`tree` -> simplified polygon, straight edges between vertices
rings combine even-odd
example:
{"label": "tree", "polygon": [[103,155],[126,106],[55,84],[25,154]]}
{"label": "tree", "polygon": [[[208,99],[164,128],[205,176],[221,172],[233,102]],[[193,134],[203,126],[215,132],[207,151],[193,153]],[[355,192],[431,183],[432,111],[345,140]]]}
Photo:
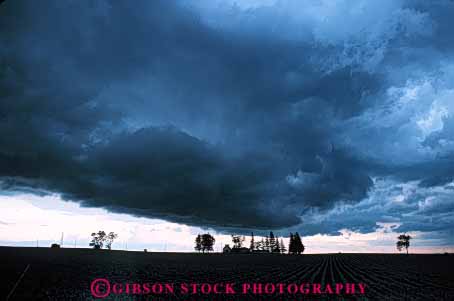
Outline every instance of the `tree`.
{"label": "tree", "polygon": [[277,245],[277,249],[279,249],[279,245],[280,244],[276,244],[277,240],[275,239],[274,234],[271,230],[270,232],[269,241],[269,247],[271,252],[275,252],[276,250],[276,245]]}
{"label": "tree", "polygon": [[92,239],[89,245],[90,246],[91,246],[95,249],[102,249],[105,241],[106,239],[106,235],[105,231],[99,231],[96,233],[91,233]]}
{"label": "tree", "polygon": [[410,241],[412,238],[410,235],[402,234],[397,237],[398,239],[397,243],[396,244],[397,249],[400,251],[404,248],[406,249],[406,252],[408,256],[408,249],[410,245]]}
{"label": "tree", "polygon": [[267,235],[265,238],[264,246],[265,250],[268,250],[266,251],[270,252],[270,243],[269,238]]}
{"label": "tree", "polygon": [[241,248],[243,243],[245,239],[245,237],[244,236],[236,235],[232,235],[233,247],[234,248]]}
{"label": "tree", "polygon": [[281,237],[280,244],[280,251],[281,253],[285,253],[287,251],[284,244],[283,240]]}
{"label": "tree", "polygon": [[295,249],[295,253],[299,255],[300,254],[304,252],[305,248],[305,247],[302,242],[300,235],[299,235],[297,231],[294,236]]}
{"label": "tree", "polygon": [[201,235],[201,244],[203,253],[205,253],[205,251],[213,251],[213,246],[215,242],[215,238],[213,236],[208,233]]}
{"label": "tree", "polygon": [[256,249],[259,250],[265,250],[265,243],[263,237],[262,237],[261,241],[258,241],[257,244]]}
{"label": "tree", "polygon": [[271,249],[272,253],[281,253],[281,251],[278,237],[277,236],[274,240],[272,250]]}
{"label": "tree", "polygon": [[118,234],[113,233],[115,232],[111,232],[107,235],[106,240],[106,248],[110,250],[111,250],[111,247],[115,239],[118,238]]}
{"label": "tree", "polygon": [[250,247],[250,251],[256,250],[255,249],[256,247],[254,239],[254,235],[252,231],[251,234]]}
{"label": "tree", "polygon": [[202,238],[200,234],[198,234],[195,240],[195,245],[194,249],[199,252],[202,250]]}
{"label": "tree", "polygon": [[298,233],[299,232],[294,233],[296,234],[290,233],[289,252],[291,254],[300,254],[304,252],[305,248],[302,242],[301,238]]}

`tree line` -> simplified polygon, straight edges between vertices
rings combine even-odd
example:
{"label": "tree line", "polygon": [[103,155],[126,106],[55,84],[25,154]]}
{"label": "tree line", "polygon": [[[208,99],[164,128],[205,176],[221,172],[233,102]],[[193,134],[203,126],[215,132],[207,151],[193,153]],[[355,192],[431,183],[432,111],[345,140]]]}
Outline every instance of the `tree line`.
{"label": "tree line", "polygon": [[[255,234],[251,233],[251,238],[250,245],[249,249],[252,251],[266,251],[272,253],[285,253],[287,250],[282,238],[279,241],[279,238],[274,236],[274,233],[271,231],[269,235],[267,235],[260,240],[259,241],[255,241],[254,235]],[[234,247],[235,249],[235,244]]]}
{"label": "tree line", "polygon": [[[251,236],[249,248],[243,247],[243,244],[246,239],[244,235],[231,235],[232,237],[233,246],[232,250],[248,250],[254,253],[276,253],[283,254],[288,252],[290,254],[303,254],[305,247],[298,232],[294,233],[290,233],[288,248],[284,243],[283,239],[275,236],[272,230],[269,234],[257,241],[255,240],[254,233],[251,233]],[[204,252],[202,253],[213,251],[213,247],[216,239],[209,233],[204,234],[198,234],[195,240],[195,245],[194,249],[199,252]]]}
{"label": "tree line", "polygon": [[[276,237],[271,230],[269,234],[257,241],[255,240],[254,233],[251,233],[251,236],[249,248],[244,248],[243,244],[245,240],[245,236],[237,235],[232,235],[233,250],[247,249],[251,252],[278,253],[283,254],[287,252],[290,254],[303,254],[305,247],[298,232],[290,233],[288,248],[286,247],[282,238]],[[89,244],[89,245],[95,249],[100,249],[105,248],[110,250],[115,239],[119,238],[117,233],[111,232],[107,234],[105,231],[99,231],[91,234],[92,239]],[[215,239],[209,232],[204,234],[198,234],[195,240],[195,245],[194,249],[199,252],[211,252],[215,243]],[[398,239],[396,246],[399,251],[405,249],[407,254],[410,244],[411,236],[406,234],[402,234],[397,237]],[[58,243],[54,245],[59,247]]]}

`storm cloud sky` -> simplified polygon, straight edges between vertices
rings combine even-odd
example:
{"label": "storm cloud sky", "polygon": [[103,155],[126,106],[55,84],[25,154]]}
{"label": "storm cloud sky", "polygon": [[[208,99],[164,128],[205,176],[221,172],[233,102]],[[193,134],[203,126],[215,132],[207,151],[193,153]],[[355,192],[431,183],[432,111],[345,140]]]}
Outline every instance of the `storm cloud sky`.
{"label": "storm cloud sky", "polygon": [[437,232],[448,243],[452,243],[454,220],[454,37],[452,33],[454,1],[357,0],[353,1],[237,1],[39,1],[13,0],[0,4],[0,186],[3,191],[27,191],[35,193],[58,193],[66,200],[76,201],[87,207],[102,207],[110,211],[229,231],[241,229],[297,229],[306,234],[333,233],[346,228],[365,233],[374,231],[377,223],[399,223],[399,231]]}

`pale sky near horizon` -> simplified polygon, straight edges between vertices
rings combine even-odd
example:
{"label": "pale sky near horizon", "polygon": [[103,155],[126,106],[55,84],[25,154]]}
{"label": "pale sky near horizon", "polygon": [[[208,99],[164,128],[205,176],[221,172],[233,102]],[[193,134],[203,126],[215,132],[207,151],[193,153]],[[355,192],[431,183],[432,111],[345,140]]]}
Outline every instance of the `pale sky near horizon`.
{"label": "pale sky near horizon", "polygon": [[[181,252],[193,252],[194,241],[197,234],[209,232],[217,239],[213,250],[218,253],[226,243],[232,245],[231,235],[221,234],[212,229],[203,229],[156,219],[140,218],[124,214],[111,213],[104,209],[80,207],[77,203],[64,201],[57,195],[40,196],[29,194],[15,194],[13,195],[0,195],[0,245],[7,246],[36,246],[38,240],[39,247],[49,247],[51,243],[60,243],[62,234],[64,239],[63,247],[81,247],[88,248],[91,233],[100,230],[108,232],[112,231],[120,235],[113,245],[113,249],[126,250],[139,250]],[[366,234],[356,233],[343,228],[337,235],[322,235],[302,236],[308,254],[319,253],[353,252],[364,253],[398,253],[395,246],[396,238],[399,232],[397,225],[390,223],[380,224],[376,232]],[[419,233],[410,233],[414,238],[411,242],[410,253],[434,253],[453,252],[454,247],[450,246],[442,247],[436,245],[438,242],[419,238]],[[249,246],[250,237],[246,236],[245,246]],[[284,235],[283,231],[275,230],[275,235]],[[288,246],[288,238],[284,238],[284,242]],[[255,235],[256,242],[262,237]]]}

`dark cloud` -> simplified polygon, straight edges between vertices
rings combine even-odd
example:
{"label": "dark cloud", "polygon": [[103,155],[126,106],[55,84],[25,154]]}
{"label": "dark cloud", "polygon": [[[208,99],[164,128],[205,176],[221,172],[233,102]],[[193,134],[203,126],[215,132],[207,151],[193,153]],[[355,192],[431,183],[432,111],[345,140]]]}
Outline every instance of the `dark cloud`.
{"label": "dark cloud", "polygon": [[[317,9],[323,15],[328,8],[307,3],[305,9],[296,10],[301,4],[291,1],[250,9],[221,6],[215,12],[209,2],[142,1],[104,1],[7,1],[0,9],[0,175],[3,190],[57,191],[66,199],[81,202],[84,206],[103,207],[112,211],[225,229],[298,227],[302,218],[308,232],[334,233],[344,226],[364,232],[373,230],[377,221],[403,219],[404,215],[395,216],[386,212],[369,210],[375,205],[369,201],[360,215],[346,216],[345,212],[322,224],[316,220],[340,204],[361,206],[376,192],[375,177],[387,177],[399,182],[417,181],[421,190],[446,185],[453,180],[451,118],[454,109],[449,103],[452,70],[448,67],[440,71],[439,59],[450,63],[450,41],[442,42],[449,22],[441,6],[428,7],[422,3],[412,6],[396,1],[385,1],[378,8],[373,2],[363,6],[364,14],[356,14],[354,4],[341,5],[324,23],[305,12]],[[425,220],[408,221],[414,230]]]}
{"label": "dark cloud", "polygon": [[97,146],[88,152],[87,159],[82,160],[82,164],[89,167],[88,174],[82,176],[82,185],[74,188],[72,196],[76,196],[88,206],[104,206],[116,211],[124,211],[140,215],[162,217],[193,224],[214,225],[232,225],[261,227],[289,225],[299,222],[291,213],[270,211],[267,205],[275,194],[268,186],[276,181],[272,164],[267,157],[259,154],[248,154],[233,158],[226,156],[216,148],[174,128],[147,128],[128,134],[117,135],[106,144]]}

